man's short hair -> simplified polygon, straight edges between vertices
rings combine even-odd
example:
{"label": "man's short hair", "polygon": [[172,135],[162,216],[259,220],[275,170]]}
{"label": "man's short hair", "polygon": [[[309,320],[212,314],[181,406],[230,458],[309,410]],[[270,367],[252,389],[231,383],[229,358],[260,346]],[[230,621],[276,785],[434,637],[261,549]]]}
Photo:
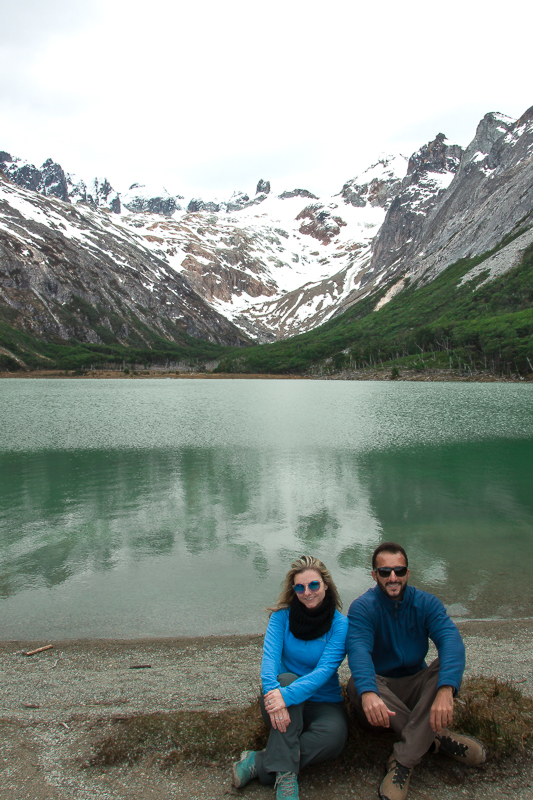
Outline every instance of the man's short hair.
{"label": "man's short hair", "polygon": [[408,558],[405,549],[400,545],[396,543],[392,542],[382,542],[374,551],[372,557],[372,570],[376,570],[376,564],[377,556],[381,553],[402,554],[405,559],[406,566],[408,566]]}

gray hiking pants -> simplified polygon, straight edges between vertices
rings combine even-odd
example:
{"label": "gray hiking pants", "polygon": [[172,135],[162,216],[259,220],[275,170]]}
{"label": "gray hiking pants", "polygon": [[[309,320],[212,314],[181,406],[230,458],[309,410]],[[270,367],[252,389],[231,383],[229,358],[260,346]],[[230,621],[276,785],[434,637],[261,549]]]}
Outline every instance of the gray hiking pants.
{"label": "gray hiking pants", "polygon": [[[345,746],[348,734],[348,719],[344,703],[325,703],[306,701],[297,705],[292,705],[288,708],[291,720],[285,733],[271,728],[266,749],[257,753],[255,757],[255,765],[261,783],[265,785],[275,784],[276,772],[292,772],[298,774],[301,769],[307,765],[335,758],[341,753]],[[281,686],[287,686],[298,678],[290,672],[277,676]],[[270,718],[261,699],[261,710],[263,718],[270,726]]]}
{"label": "gray hiking pants", "polygon": [[[412,768],[419,763],[434,741],[435,734],[430,725],[430,710],[438,689],[439,669],[439,661],[437,657],[429,666],[414,675],[400,678],[388,678],[376,676],[379,694],[389,710],[395,712],[395,716],[390,717],[390,728],[402,738],[394,745],[393,752],[394,758],[406,767]],[[356,717],[362,726],[373,731],[384,731],[389,729],[370,725],[363,710],[361,701],[354,684],[353,678],[349,679],[347,689]]]}

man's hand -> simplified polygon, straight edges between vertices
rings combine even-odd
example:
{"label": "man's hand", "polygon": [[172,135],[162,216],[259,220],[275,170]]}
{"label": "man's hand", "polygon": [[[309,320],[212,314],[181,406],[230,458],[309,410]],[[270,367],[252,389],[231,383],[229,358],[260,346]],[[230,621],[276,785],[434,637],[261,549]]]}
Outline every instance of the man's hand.
{"label": "man's hand", "polygon": [[390,727],[390,722],[389,717],[395,715],[395,712],[389,710],[377,693],[373,692],[363,692],[361,696],[362,706],[368,721],[372,725],[386,728]]}
{"label": "man's hand", "polygon": [[288,711],[286,707],[276,712],[269,714],[272,727],[284,733],[290,723],[290,716]]}
{"label": "man's hand", "polygon": [[453,688],[450,686],[443,686],[438,689],[437,694],[431,708],[430,715],[430,723],[432,730],[436,733],[441,733],[442,729],[448,727],[452,720],[453,714]]}

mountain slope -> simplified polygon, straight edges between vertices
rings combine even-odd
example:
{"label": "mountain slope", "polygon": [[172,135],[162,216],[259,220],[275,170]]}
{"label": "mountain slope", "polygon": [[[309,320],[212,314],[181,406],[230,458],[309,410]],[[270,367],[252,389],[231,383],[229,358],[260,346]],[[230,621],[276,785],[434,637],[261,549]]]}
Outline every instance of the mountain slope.
{"label": "mountain slope", "polygon": [[46,339],[72,340],[105,344],[114,343],[150,347],[152,340],[180,341],[185,334],[221,344],[243,345],[248,341],[234,325],[211,308],[188,283],[184,277],[169,269],[167,264],[146,247],[144,240],[131,229],[122,225],[120,217],[111,217],[83,206],[72,206],[54,198],[15,186],[0,175],[0,315],[21,329]]}
{"label": "mountain slope", "polygon": [[[444,193],[422,218],[416,236],[402,237],[395,250],[393,243],[406,224],[406,214],[395,215],[396,208],[393,204],[378,235],[374,248],[372,269],[380,273],[386,268],[388,276],[404,274],[427,281],[434,279],[442,270],[459,259],[477,255],[491,249],[505,236],[531,217],[533,208],[533,106],[519,120],[514,121],[499,114],[487,114],[478,126],[475,138],[463,154],[453,179]],[[396,260],[386,259],[383,254],[389,248]]]}
{"label": "mountain slope", "polygon": [[323,374],[328,371],[369,367],[379,364],[392,365],[407,362],[423,369],[429,366],[447,368],[459,365],[461,369],[487,369],[497,374],[514,372],[533,373],[533,226],[523,232],[517,231],[513,241],[518,244],[518,263],[490,282],[486,280],[494,261],[512,244],[511,237],[503,240],[492,250],[473,258],[462,259],[443,270],[435,280],[427,283],[407,282],[405,289],[376,311],[376,300],[388,293],[390,284],[316,330],[274,344],[250,347],[238,353],[234,351],[221,361],[216,371],[229,372]]}

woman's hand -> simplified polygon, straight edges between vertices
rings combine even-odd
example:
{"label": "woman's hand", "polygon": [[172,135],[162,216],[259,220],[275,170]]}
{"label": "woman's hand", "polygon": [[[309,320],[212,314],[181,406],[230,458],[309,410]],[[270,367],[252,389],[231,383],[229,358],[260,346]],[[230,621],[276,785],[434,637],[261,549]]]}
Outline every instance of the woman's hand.
{"label": "woman's hand", "polygon": [[286,705],[282,695],[280,689],[274,689],[267,692],[264,696],[264,701],[266,710],[269,714],[280,711],[286,708]]}
{"label": "woman's hand", "polygon": [[264,695],[264,699],[265,707],[269,715],[272,727],[282,732],[285,732],[290,722],[290,716],[285,704],[280,689],[272,689]]}
{"label": "woman's hand", "polygon": [[287,728],[290,723],[290,716],[288,711],[286,707],[278,711],[269,714],[272,727],[282,732],[286,732]]}

